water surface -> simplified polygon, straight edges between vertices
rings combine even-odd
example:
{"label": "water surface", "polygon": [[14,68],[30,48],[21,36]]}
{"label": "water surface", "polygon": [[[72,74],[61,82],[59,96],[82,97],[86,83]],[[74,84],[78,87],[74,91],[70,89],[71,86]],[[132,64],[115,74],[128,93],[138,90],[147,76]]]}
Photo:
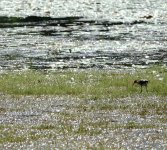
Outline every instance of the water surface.
{"label": "water surface", "polygon": [[89,0],[75,0],[71,1],[61,0],[24,0],[20,1],[12,0],[0,0],[0,16],[16,17],[4,19],[3,17],[0,18],[0,70],[17,69],[41,69],[80,68],[84,69],[91,68],[109,69],[116,68],[127,68],[148,66],[152,64],[167,63],[167,27],[166,29],[167,23],[167,5],[166,0],[150,0],[144,1],[132,0],[105,0],[101,1]]}

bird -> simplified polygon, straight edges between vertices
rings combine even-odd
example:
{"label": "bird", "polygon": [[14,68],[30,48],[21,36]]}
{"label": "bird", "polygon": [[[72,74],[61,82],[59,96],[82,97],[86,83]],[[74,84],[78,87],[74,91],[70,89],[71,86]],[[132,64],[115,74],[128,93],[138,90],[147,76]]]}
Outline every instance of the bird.
{"label": "bird", "polygon": [[148,92],[147,87],[149,81],[145,79],[141,79],[139,80],[134,80],[133,85],[137,84],[140,85],[141,89],[140,93],[142,93],[142,88],[145,87],[147,92]]}

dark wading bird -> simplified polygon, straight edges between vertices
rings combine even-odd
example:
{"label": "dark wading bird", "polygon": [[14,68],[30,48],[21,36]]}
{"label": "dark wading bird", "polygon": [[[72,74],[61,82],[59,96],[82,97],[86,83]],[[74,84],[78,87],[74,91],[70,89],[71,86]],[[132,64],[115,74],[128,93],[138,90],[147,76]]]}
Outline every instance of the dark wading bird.
{"label": "dark wading bird", "polygon": [[142,93],[142,88],[145,87],[147,92],[148,92],[147,87],[149,81],[148,80],[144,80],[143,79],[139,80],[136,80],[133,82],[133,86],[135,84],[140,85],[141,89],[140,93],[141,91]]}

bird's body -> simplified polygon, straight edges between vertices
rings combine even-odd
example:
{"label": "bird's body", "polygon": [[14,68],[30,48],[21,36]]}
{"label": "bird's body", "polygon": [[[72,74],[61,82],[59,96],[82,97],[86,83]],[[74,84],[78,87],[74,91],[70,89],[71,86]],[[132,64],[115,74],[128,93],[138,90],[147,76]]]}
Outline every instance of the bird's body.
{"label": "bird's body", "polygon": [[147,93],[148,91],[147,90],[147,86],[149,81],[144,79],[140,79],[142,80],[136,80],[132,83],[134,84],[132,85],[137,84],[141,86],[141,93],[142,91],[142,87],[145,86]]}

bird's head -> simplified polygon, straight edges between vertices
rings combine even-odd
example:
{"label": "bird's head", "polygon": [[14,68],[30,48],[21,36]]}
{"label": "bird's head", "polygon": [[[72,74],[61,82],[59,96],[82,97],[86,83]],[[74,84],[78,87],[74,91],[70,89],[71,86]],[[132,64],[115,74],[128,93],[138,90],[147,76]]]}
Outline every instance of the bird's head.
{"label": "bird's head", "polygon": [[134,80],[133,85],[139,82],[138,81],[138,80]]}

